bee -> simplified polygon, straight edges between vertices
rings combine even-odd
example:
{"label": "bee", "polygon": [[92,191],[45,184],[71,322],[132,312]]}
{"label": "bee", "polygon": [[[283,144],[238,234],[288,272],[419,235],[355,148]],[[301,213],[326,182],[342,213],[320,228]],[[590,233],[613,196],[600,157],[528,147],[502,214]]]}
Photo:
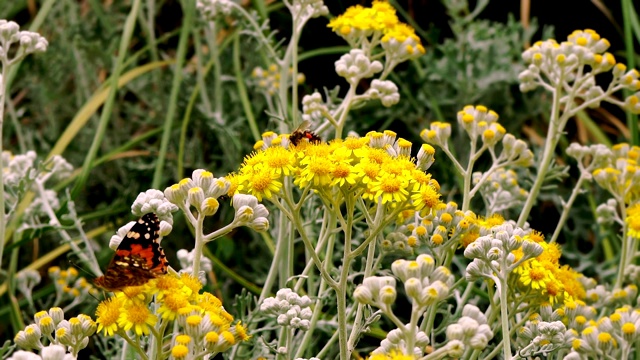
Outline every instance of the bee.
{"label": "bee", "polygon": [[308,129],[310,124],[310,123],[307,119],[301,123],[299,127],[292,132],[289,136],[290,143],[296,146],[305,139],[311,143],[319,143],[323,141],[319,136]]}

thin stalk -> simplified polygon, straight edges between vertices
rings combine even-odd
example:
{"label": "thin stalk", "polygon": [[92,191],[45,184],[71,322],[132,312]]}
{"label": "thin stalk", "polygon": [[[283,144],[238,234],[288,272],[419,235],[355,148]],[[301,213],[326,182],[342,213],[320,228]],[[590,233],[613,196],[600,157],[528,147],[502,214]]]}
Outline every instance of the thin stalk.
{"label": "thin stalk", "polygon": [[[632,28],[631,15],[633,11],[633,0],[622,0],[621,9],[622,7],[623,22],[625,46],[626,60],[628,69],[635,69],[635,57],[636,55],[634,49],[634,37],[632,33]],[[640,145],[640,134],[638,126],[638,116],[626,110],[627,125],[630,131],[631,137],[630,141],[632,145]],[[628,90],[624,90],[624,96],[627,97],[632,93]]]}
{"label": "thin stalk", "polygon": [[523,227],[539,194],[551,161],[553,159],[558,137],[558,126],[561,122],[560,115],[561,81],[556,86],[553,95],[552,113],[547,134],[543,156],[539,165],[537,166],[538,172],[535,182],[530,191],[529,196],[523,207],[517,222],[517,227]]}
{"label": "thin stalk", "polygon": [[555,243],[561,232],[561,231],[569,216],[569,214],[573,204],[581,192],[581,188],[582,184],[585,180],[584,173],[582,172],[576,184],[568,201],[563,205],[563,209],[562,213],[555,230],[549,242],[550,243]]}
{"label": "thin stalk", "polygon": [[194,225],[195,238],[194,255],[193,270],[192,274],[197,277],[199,276],[200,266],[203,248],[205,244],[204,240],[203,229],[203,224],[205,216],[200,213],[199,212],[196,221]]}
{"label": "thin stalk", "polygon": [[92,166],[91,165],[95,158],[102,143],[113,109],[118,88],[118,81],[124,67],[123,65],[136,23],[136,19],[140,8],[141,0],[134,0],[130,11],[125,22],[124,31],[120,42],[118,55],[111,79],[110,90],[101,114],[97,130],[94,136],[91,146],[83,163],[81,175],[78,178],[71,193],[72,198],[77,197],[87,181]]}
{"label": "thin stalk", "polygon": [[188,42],[194,20],[195,8],[195,0],[183,0],[183,19],[178,46],[171,90],[167,112],[164,122],[164,129],[155,169],[154,175],[151,187],[155,189],[160,188],[163,178],[164,165],[166,158],[171,137],[172,127],[177,107],[178,96],[183,76],[183,67],[185,62]]}
{"label": "thin stalk", "polygon": [[509,328],[508,310],[507,308],[508,304],[507,291],[507,285],[503,275],[500,279],[500,286],[501,284],[500,293],[501,322],[501,330],[503,337],[503,341],[504,345],[503,349],[504,359],[507,360],[511,359],[512,355],[511,348],[511,342]]}
{"label": "thin stalk", "polygon": [[[8,71],[7,62],[2,61],[2,76],[0,79],[0,169],[4,169],[5,165],[4,164],[2,153],[4,151],[3,136],[4,112],[4,107],[7,100],[8,88],[7,75]],[[0,270],[2,267],[2,262],[5,244],[6,221],[5,206],[4,171],[0,171],[0,209],[2,218],[0,218]]]}

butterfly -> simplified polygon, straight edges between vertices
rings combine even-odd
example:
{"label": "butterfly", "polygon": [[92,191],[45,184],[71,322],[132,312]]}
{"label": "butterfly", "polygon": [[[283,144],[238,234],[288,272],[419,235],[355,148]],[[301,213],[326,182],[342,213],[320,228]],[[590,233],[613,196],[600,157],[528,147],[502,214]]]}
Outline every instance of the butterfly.
{"label": "butterfly", "polygon": [[297,146],[304,138],[311,143],[319,143],[323,141],[319,136],[308,129],[310,123],[307,119],[300,124],[300,126],[289,135],[289,139],[292,145]]}
{"label": "butterfly", "polygon": [[159,226],[160,222],[155,213],[147,213],[140,218],[128,232],[118,247],[104,274],[93,281],[95,285],[109,291],[116,291],[129,286],[139,286],[160,275],[167,273],[168,263],[164,252],[159,243]]}

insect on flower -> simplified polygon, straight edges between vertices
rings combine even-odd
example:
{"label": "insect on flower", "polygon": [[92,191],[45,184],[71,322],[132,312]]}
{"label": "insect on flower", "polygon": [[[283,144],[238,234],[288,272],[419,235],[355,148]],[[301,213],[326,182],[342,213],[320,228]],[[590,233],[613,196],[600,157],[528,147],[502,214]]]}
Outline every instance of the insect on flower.
{"label": "insect on flower", "polygon": [[295,129],[289,136],[290,143],[296,146],[305,139],[311,143],[319,143],[323,140],[316,134],[309,130],[310,123],[307,119],[300,124],[297,129]]}
{"label": "insect on flower", "polygon": [[142,216],[132,227],[119,245],[114,256],[110,262],[104,275],[95,279],[93,284],[108,291],[115,291],[130,286],[139,286],[160,275],[167,273],[167,262],[165,254],[159,243],[159,220],[155,213],[149,213]]}

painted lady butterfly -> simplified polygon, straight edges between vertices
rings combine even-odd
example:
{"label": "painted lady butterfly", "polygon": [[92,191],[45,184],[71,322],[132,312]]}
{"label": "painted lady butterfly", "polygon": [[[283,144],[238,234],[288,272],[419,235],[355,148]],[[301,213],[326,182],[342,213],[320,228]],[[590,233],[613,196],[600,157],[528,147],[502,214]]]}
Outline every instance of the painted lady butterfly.
{"label": "painted lady butterfly", "polygon": [[93,284],[108,291],[115,291],[130,286],[139,286],[160,275],[166,274],[168,265],[164,252],[159,243],[159,220],[155,213],[149,213],[142,216],[133,226],[119,245],[113,258],[110,262],[104,275],[95,279]]}

